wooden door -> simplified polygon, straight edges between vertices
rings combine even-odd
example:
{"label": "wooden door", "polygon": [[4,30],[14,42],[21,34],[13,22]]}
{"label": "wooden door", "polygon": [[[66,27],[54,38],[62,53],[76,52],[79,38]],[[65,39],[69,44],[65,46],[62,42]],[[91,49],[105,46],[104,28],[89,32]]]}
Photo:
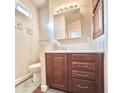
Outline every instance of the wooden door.
{"label": "wooden door", "polygon": [[63,90],[65,90],[66,92],[67,88],[67,65],[66,58],[66,54],[48,54],[46,55],[47,59],[46,57],[47,63],[47,84],[51,87]]}

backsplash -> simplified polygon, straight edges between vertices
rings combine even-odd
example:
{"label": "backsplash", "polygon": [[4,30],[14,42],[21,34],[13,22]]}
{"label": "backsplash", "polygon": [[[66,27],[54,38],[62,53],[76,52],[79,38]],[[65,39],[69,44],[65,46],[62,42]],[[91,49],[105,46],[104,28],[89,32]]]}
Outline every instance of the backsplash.
{"label": "backsplash", "polygon": [[64,44],[66,45],[62,45],[58,46],[58,50],[84,50],[91,49],[91,44]]}
{"label": "backsplash", "polygon": [[71,44],[62,44],[55,40],[53,41],[48,41],[42,42],[44,41],[40,42],[41,46],[43,43],[45,46],[45,51],[50,50],[102,50],[103,52],[104,48],[104,41],[95,42],[89,43],[79,43],[73,44],[75,43]]}
{"label": "backsplash", "polygon": [[103,52],[104,48],[104,41],[89,43],[84,43],[70,44],[61,44],[57,41],[48,41],[50,42],[46,42],[45,45],[45,50],[102,50]]}
{"label": "backsplash", "polygon": [[[58,46],[57,46],[56,42],[48,40],[41,40],[39,41],[40,45],[40,49],[41,51],[44,50],[44,51],[49,50],[53,50],[57,49]],[[43,46],[45,47],[42,47]]]}

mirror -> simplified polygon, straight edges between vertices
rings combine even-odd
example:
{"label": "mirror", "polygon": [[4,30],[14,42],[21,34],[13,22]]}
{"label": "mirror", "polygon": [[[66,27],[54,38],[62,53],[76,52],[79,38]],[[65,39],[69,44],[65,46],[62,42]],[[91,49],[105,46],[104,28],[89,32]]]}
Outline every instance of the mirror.
{"label": "mirror", "polygon": [[66,37],[69,38],[80,38],[81,36],[81,17],[79,9],[75,9],[75,10],[65,13],[66,27]]}
{"label": "mirror", "polygon": [[68,39],[77,38],[81,38],[81,34],[82,30],[81,23],[82,23],[81,18],[80,8],[76,8],[78,9],[70,10],[70,11],[55,15],[54,18],[54,35],[55,39]]}

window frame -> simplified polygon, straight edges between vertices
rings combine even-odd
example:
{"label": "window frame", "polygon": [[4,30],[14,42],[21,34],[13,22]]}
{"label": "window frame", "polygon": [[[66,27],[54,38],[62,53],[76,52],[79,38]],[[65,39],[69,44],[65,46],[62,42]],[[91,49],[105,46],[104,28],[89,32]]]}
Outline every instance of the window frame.
{"label": "window frame", "polygon": [[28,17],[32,19],[32,13],[30,9],[24,4],[20,1],[16,1],[15,8],[17,10],[21,13]]}

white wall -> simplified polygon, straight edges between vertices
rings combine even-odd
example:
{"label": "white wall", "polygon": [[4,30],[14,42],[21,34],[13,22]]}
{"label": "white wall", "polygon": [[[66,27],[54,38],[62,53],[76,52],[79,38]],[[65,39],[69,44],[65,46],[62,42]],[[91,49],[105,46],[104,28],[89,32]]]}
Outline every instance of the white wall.
{"label": "white wall", "polygon": [[45,4],[45,5],[38,9],[39,20],[40,34],[40,40],[49,40],[50,38],[49,24],[49,8],[48,4]]}
{"label": "white wall", "polygon": [[[32,19],[29,18],[24,15],[18,11],[16,9],[15,14],[15,20],[16,22],[20,22],[22,25],[22,30],[15,29],[15,52],[16,50],[15,54],[16,56],[15,63],[15,79],[17,79],[29,73],[30,72],[28,68],[28,66],[34,63],[39,62],[39,40],[38,42],[39,38],[39,32],[38,17],[37,8],[28,0],[21,0],[23,3],[24,4],[32,11]],[[31,35],[27,34],[27,27],[32,29],[33,31],[33,35]]]}

